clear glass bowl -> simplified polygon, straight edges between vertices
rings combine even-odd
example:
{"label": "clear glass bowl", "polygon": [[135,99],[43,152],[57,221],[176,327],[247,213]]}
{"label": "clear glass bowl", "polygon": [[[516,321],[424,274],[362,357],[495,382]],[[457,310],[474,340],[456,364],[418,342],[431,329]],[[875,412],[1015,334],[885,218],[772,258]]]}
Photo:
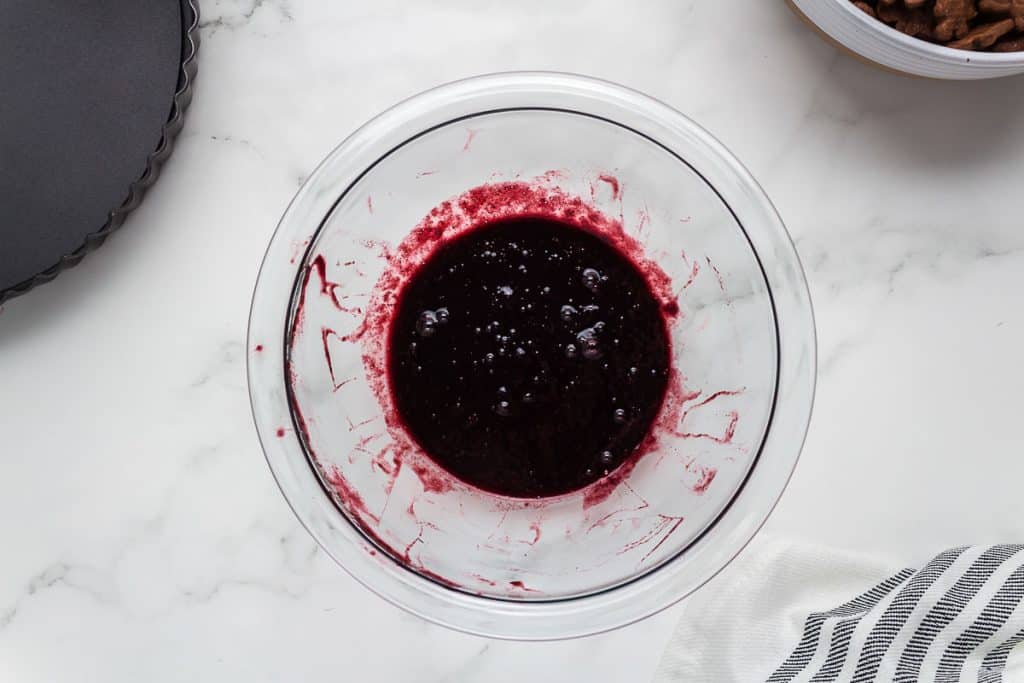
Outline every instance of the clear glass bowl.
{"label": "clear glass bowl", "polygon": [[[553,639],[591,634],[631,623],[666,607],[700,587],[731,560],[762,526],[793,472],[810,417],[815,373],[814,325],[808,292],[793,245],[768,199],[742,166],[713,138],[675,110],[634,91],[594,79],[551,73],[513,73],[480,77],[446,85],[409,99],[366,124],[330,154],[295,197],[268,248],[254,295],[249,328],[248,382],[257,429],[273,474],[299,519],[332,557],[362,583],[402,608],[449,627],[488,636],[521,639]],[[375,320],[403,285],[393,274],[412,233],[440,225],[439,240],[451,239],[470,188],[505,183],[536,206],[569,202],[600,214],[643,250],[640,256],[669,278],[662,286],[681,309],[671,323],[674,377],[647,450],[585,489],[553,498],[514,500],[454,480],[422,453],[394,419],[386,382],[382,381],[387,321]],[[523,207],[502,205],[488,210],[515,213]]]}

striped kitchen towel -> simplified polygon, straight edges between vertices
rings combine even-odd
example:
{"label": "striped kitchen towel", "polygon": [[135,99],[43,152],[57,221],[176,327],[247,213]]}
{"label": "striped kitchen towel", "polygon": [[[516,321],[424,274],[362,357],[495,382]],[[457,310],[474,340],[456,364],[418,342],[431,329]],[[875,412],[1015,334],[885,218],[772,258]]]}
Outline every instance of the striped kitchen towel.
{"label": "striped kitchen towel", "polygon": [[844,552],[761,538],[717,579],[688,600],[655,679],[656,683],[706,681],[766,681],[773,683],[836,681],[921,681],[990,683],[1024,681],[1024,648],[1015,649],[1024,637],[1024,545],[957,547],[938,554],[922,566],[894,571],[891,563]]}

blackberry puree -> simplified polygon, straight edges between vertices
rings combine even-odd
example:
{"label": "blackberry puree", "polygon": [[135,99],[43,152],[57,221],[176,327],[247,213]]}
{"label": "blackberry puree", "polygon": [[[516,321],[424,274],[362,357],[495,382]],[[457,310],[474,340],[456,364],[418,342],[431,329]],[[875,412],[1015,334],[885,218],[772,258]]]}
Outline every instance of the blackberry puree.
{"label": "blackberry puree", "polygon": [[520,216],[475,227],[437,248],[416,270],[400,292],[389,332],[387,360],[390,391],[399,418],[412,438],[440,467],[465,482],[492,493],[521,498],[554,496],[583,488],[620,467],[647,435],[665,397],[671,370],[671,350],[662,306],[643,274],[624,253],[596,234],[553,218]]}

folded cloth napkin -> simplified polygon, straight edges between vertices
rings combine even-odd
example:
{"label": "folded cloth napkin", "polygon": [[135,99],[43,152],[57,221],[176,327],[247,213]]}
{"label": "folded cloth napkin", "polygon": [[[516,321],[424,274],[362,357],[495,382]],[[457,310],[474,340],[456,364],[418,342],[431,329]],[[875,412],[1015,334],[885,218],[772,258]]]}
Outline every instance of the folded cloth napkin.
{"label": "folded cloth napkin", "polygon": [[916,569],[847,552],[760,537],[714,581],[686,601],[679,624],[661,661],[654,683],[712,681],[716,683],[763,681],[773,683],[833,681],[966,682],[990,683],[1024,681],[1024,649],[1013,651],[1024,638],[1024,545],[960,547],[944,551]]}

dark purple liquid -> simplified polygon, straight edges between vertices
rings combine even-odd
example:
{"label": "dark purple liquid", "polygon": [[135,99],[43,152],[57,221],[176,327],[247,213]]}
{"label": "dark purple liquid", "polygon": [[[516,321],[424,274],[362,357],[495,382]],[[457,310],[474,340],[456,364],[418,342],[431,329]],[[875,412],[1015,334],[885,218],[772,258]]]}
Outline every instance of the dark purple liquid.
{"label": "dark purple liquid", "polygon": [[668,382],[671,354],[661,308],[640,271],[617,249],[587,231],[545,218],[517,218],[474,229],[435,251],[404,287],[390,332],[388,361],[391,390],[399,416],[411,435],[440,466],[462,480],[487,491],[514,497],[551,496],[579,489],[617,468],[645,437],[660,408]]}

